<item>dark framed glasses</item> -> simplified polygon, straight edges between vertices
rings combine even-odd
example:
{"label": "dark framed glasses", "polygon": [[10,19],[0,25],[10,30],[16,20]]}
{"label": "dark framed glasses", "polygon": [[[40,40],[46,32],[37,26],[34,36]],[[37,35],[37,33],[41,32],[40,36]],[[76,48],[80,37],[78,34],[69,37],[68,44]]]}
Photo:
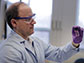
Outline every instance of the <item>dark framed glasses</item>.
{"label": "dark framed glasses", "polygon": [[16,17],[13,19],[29,19],[35,16],[36,14],[31,15],[33,16],[23,17]]}
{"label": "dark framed glasses", "polygon": [[[19,19],[24,19],[26,23],[27,22],[31,22],[32,20],[33,19],[34,19],[36,14],[31,15],[33,16],[23,17],[17,17],[13,18],[18,20]],[[31,20],[31,18],[32,18],[32,19]]]}

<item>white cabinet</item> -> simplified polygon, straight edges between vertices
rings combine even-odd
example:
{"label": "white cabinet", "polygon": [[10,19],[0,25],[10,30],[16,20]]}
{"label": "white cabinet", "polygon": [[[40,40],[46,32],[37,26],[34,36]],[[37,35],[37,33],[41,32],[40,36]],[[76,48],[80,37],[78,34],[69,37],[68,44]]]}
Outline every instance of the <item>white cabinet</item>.
{"label": "white cabinet", "polygon": [[53,0],[53,4],[52,17],[52,26],[51,24],[52,28],[51,26],[52,29],[50,33],[50,42],[54,45],[60,46],[65,44],[69,42],[70,41],[72,41],[72,26],[75,25],[77,17],[77,10],[78,0]]}

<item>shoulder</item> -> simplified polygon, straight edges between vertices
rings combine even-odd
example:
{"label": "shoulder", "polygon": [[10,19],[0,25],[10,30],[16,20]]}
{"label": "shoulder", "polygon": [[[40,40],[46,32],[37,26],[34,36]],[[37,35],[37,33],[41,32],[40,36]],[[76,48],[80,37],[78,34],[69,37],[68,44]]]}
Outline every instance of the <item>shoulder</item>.
{"label": "shoulder", "polygon": [[11,50],[18,51],[22,51],[23,50],[22,45],[13,40],[7,39],[5,40],[3,40],[0,45],[0,52],[2,50],[3,51],[7,51],[5,52],[9,51],[13,51]]}

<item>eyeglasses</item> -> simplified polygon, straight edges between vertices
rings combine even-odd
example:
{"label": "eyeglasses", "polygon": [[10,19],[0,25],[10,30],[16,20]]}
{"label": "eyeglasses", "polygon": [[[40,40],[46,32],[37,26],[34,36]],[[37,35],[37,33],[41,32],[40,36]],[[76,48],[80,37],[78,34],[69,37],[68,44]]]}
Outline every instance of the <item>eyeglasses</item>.
{"label": "eyeglasses", "polygon": [[[33,16],[23,17],[15,17],[14,19],[20,20],[18,19],[24,19],[26,23],[27,22],[31,22],[32,20],[33,19],[34,19],[36,14],[31,15]],[[31,18],[32,18],[32,19],[31,20]]]}

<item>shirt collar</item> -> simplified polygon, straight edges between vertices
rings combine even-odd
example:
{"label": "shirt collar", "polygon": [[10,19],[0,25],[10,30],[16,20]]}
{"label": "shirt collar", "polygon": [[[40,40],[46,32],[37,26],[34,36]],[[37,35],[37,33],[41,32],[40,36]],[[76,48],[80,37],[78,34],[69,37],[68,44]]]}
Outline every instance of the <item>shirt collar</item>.
{"label": "shirt collar", "polygon": [[8,37],[13,38],[11,39],[15,40],[21,44],[26,42],[24,41],[31,42],[34,44],[32,38],[30,37],[28,37],[28,40],[26,40],[23,38],[18,34],[12,30]]}
{"label": "shirt collar", "polygon": [[18,43],[25,41],[25,39],[23,38],[18,34],[12,30],[8,37],[9,38],[10,38],[15,41],[20,42]]}

